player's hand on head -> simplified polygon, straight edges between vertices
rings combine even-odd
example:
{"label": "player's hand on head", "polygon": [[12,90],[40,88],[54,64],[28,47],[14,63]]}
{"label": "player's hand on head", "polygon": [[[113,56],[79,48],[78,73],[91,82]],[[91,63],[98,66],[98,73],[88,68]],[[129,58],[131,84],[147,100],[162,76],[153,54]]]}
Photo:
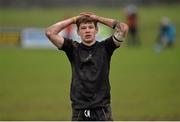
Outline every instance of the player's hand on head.
{"label": "player's hand on head", "polygon": [[82,18],[82,15],[81,15],[80,15],[76,16],[77,21],[81,16]]}
{"label": "player's hand on head", "polygon": [[73,19],[73,24],[76,24],[77,20],[84,15],[80,15],[72,17]]}
{"label": "player's hand on head", "polygon": [[79,14],[81,15],[88,16],[92,15],[96,15],[94,13],[90,12],[83,12]]}
{"label": "player's hand on head", "polygon": [[88,16],[92,18],[96,21],[98,21],[98,16],[91,12],[83,12],[79,14],[83,16]]}

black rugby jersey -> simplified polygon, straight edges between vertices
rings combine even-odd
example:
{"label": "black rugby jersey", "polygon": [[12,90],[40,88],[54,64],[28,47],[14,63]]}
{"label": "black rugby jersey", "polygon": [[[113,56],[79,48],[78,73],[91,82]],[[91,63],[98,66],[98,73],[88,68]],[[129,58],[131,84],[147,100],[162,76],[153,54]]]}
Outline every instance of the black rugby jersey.
{"label": "black rugby jersey", "polygon": [[92,108],[102,106],[106,106],[104,105],[110,104],[110,91],[109,74],[111,57],[113,53],[113,51],[117,48],[113,41],[112,37],[110,37],[105,40],[101,42],[96,41],[96,43],[91,46],[87,46],[82,43],[79,43],[70,39],[64,38],[64,43],[61,49],[59,49],[65,51],[66,54],[71,64],[72,73],[71,88],[70,95],[72,103],[72,107],[75,108]]}

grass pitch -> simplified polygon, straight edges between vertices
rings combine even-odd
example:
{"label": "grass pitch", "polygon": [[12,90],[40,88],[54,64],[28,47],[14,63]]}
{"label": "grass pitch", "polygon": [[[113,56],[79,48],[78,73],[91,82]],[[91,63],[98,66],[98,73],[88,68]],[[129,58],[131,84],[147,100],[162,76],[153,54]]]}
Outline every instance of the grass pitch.
{"label": "grass pitch", "polygon": [[[64,53],[60,51],[50,50],[37,50],[13,48],[0,48],[0,55],[1,58],[0,63],[1,70],[0,71],[1,76],[0,79],[0,120],[70,120],[71,116],[71,111],[69,94],[71,74],[70,65]],[[151,48],[140,48],[136,49],[122,48],[117,50],[116,50],[112,58],[111,70],[110,74],[112,101],[112,107],[114,120],[176,120],[180,119],[180,76],[179,78],[180,67],[179,63],[180,59],[180,48],[165,51],[157,55]]]}

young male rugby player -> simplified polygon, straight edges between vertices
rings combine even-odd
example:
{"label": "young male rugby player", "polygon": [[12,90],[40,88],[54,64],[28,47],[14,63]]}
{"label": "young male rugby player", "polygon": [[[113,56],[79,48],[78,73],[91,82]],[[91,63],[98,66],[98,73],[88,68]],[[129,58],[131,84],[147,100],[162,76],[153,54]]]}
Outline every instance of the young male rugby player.
{"label": "young male rugby player", "polygon": [[[78,121],[79,120],[100,120],[98,121],[104,120],[108,121],[112,120],[112,117],[110,103],[110,91],[109,74],[111,57],[115,49],[117,49],[125,39],[128,31],[128,27],[127,24],[119,22],[113,19],[101,17],[89,12],[85,12],[75,17],[60,21],[53,25],[47,28],[46,34],[50,41],[60,50],[65,52],[71,64],[72,74],[71,86],[71,90],[70,95],[72,103],[72,120]],[[72,24],[77,24],[77,33],[81,39],[81,43],[78,42],[71,39],[65,38],[57,34],[65,28]],[[115,30],[112,36],[104,40],[100,41],[96,41],[95,37],[98,32],[98,28],[97,23],[103,24]]]}

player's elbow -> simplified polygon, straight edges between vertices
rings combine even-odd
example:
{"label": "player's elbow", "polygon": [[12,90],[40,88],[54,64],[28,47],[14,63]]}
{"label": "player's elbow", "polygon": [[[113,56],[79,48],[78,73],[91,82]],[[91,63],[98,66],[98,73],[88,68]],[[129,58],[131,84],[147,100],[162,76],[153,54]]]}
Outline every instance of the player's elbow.
{"label": "player's elbow", "polygon": [[49,38],[53,35],[53,33],[48,27],[45,31],[45,35]]}
{"label": "player's elbow", "polygon": [[47,28],[45,31],[45,35],[49,38],[50,38],[58,33],[55,32],[55,31],[50,28]]}

